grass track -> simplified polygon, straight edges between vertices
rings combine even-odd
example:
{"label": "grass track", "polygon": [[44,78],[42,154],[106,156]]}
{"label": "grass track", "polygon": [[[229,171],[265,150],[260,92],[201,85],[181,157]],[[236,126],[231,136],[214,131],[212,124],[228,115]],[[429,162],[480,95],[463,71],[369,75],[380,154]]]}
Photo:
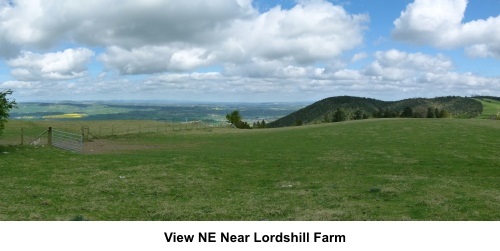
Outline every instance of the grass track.
{"label": "grass track", "polygon": [[108,153],[79,155],[50,148],[2,147],[0,157],[0,220],[68,220],[78,216],[91,220],[500,220],[500,121],[484,120],[418,119],[381,119],[276,129],[255,130],[215,129],[208,131],[167,132],[134,134],[110,137],[103,143],[131,147]]}

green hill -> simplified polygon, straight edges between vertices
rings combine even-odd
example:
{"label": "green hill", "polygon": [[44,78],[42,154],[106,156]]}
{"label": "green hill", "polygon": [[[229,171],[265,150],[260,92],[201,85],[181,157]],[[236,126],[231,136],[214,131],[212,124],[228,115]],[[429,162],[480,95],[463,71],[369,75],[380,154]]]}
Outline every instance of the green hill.
{"label": "green hill", "polygon": [[500,97],[486,96],[476,96],[478,97],[473,97],[477,100],[482,103],[483,107],[483,111],[479,118],[494,119],[500,119]]}
{"label": "green hill", "polygon": [[337,111],[342,111],[345,116],[345,120],[353,120],[367,118],[385,118],[402,117],[405,108],[410,108],[411,112],[409,117],[424,118],[428,116],[430,111],[436,116],[451,117],[461,117],[470,118],[478,116],[482,111],[483,107],[480,101],[470,98],[451,96],[434,98],[430,99],[424,98],[415,98],[396,101],[383,101],[375,99],[349,96],[339,96],[337,97],[332,97],[321,100],[268,124],[269,127],[281,127],[305,124],[310,124],[334,121],[334,116]]}

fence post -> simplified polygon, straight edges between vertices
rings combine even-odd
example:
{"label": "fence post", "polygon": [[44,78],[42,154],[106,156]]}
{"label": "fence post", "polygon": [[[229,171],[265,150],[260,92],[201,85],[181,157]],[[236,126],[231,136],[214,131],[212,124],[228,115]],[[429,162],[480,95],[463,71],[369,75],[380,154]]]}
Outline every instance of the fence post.
{"label": "fence post", "polygon": [[[80,142],[81,146],[81,152],[79,153],[83,154],[84,150],[84,145],[85,139],[84,139],[85,137],[84,128],[82,128],[82,133]],[[88,132],[87,135],[86,141],[88,142]]]}
{"label": "fence post", "polygon": [[48,130],[48,145],[51,146],[52,146],[52,127],[49,127]]}
{"label": "fence post", "polygon": [[21,145],[25,144],[24,143],[24,129],[22,126],[21,131]]}

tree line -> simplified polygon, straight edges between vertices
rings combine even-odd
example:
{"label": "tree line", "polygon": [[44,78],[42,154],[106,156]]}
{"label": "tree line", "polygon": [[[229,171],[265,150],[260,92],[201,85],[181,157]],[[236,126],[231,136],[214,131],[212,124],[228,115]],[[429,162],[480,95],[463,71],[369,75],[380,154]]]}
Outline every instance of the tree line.
{"label": "tree line", "polygon": [[321,100],[272,122],[268,123],[267,127],[279,127],[318,123],[333,122],[371,118],[395,118],[399,117],[408,118],[443,118],[447,117],[462,118],[472,118],[481,114],[483,108],[481,102],[471,98],[452,96],[432,98],[413,98],[396,101],[383,101],[374,99],[348,96],[340,96],[336,97],[332,97]]}

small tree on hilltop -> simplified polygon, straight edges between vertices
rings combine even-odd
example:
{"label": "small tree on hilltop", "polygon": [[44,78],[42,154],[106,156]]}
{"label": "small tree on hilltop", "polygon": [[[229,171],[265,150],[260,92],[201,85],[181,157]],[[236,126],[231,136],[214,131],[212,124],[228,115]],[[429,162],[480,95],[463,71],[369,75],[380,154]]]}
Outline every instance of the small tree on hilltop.
{"label": "small tree on hilltop", "polygon": [[242,118],[238,110],[234,110],[233,112],[226,115],[226,117],[227,121],[236,127],[240,129],[249,129],[251,128],[249,124],[247,122],[243,122],[242,119]]}
{"label": "small tree on hilltop", "polygon": [[4,127],[4,123],[7,122],[7,118],[9,117],[9,110],[13,108],[17,107],[17,105],[15,101],[11,101],[7,99],[7,95],[11,95],[12,91],[10,90],[6,90],[8,91],[0,91],[0,135],[2,134]]}
{"label": "small tree on hilltop", "polygon": [[235,126],[240,120],[241,122],[241,116],[238,110],[234,110],[233,112],[226,115],[226,118],[228,122]]}

